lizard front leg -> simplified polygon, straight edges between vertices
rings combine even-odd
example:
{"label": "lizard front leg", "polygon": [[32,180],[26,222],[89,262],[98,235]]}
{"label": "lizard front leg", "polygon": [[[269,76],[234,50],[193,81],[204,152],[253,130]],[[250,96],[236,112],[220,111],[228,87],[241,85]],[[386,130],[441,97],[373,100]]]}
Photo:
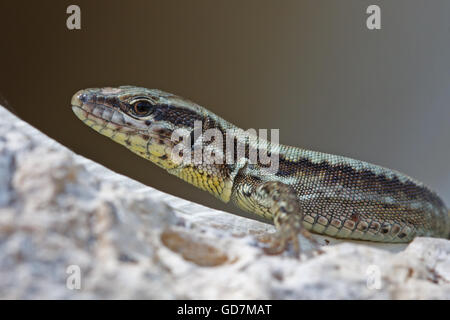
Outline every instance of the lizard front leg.
{"label": "lizard front leg", "polygon": [[310,233],[302,226],[303,218],[303,214],[301,210],[295,190],[290,186],[278,181],[268,181],[264,182],[257,179],[246,178],[239,181],[240,186],[236,190],[233,199],[236,204],[244,210],[259,214],[267,218],[272,219],[277,230],[274,234],[262,238],[270,243],[269,247],[264,250],[269,254],[278,254],[287,249],[288,243],[292,243],[295,254],[298,258],[301,250],[298,235],[301,234],[306,238],[313,242],[317,246],[317,242],[313,239]]}

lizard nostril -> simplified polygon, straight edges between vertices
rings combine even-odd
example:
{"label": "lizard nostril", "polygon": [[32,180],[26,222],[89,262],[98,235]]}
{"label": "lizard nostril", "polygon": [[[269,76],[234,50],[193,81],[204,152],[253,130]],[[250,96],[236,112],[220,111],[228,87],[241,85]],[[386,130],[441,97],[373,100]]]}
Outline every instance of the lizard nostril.
{"label": "lizard nostril", "polygon": [[87,95],[84,93],[79,96],[80,101],[84,102],[82,103],[86,102],[87,98]]}
{"label": "lizard nostril", "polygon": [[78,92],[74,94],[71,100],[71,104],[74,106],[81,106],[85,103],[87,99],[87,94],[82,91],[78,91]]}

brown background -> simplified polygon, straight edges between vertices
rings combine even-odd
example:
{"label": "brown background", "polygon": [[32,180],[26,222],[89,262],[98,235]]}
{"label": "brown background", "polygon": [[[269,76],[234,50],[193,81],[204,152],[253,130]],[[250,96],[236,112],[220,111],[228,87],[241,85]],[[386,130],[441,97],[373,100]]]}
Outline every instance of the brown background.
{"label": "brown background", "polygon": [[[186,184],[83,125],[71,112],[70,97],[79,89],[88,87],[134,85],[163,89],[190,98],[243,128],[280,128],[281,142],[320,151],[345,155],[400,170],[430,185],[450,204],[450,1],[361,1],[278,1],[244,0],[222,1],[214,0],[166,1],[2,1],[0,25],[1,44],[0,57],[0,93],[18,115],[44,132],[75,151],[108,167],[166,192],[219,208],[226,208],[210,196]],[[379,4],[382,10],[382,30],[370,31],[365,27],[366,9],[369,4]],[[66,27],[66,9],[69,4],[79,4],[82,14],[82,31],[69,31]]]}

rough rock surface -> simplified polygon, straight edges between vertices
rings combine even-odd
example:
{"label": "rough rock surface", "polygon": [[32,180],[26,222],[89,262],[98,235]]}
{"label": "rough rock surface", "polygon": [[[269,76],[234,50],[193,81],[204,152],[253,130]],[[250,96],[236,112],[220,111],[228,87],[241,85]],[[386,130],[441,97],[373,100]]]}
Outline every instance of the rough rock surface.
{"label": "rough rock surface", "polygon": [[450,299],[450,241],[442,239],[418,238],[407,246],[387,246],[353,242],[340,242],[318,237],[320,242],[331,241],[320,255],[305,255],[300,262],[287,254],[279,256],[264,255],[256,236],[273,230],[273,226],[204,207],[166,194],[111,171],[68,150],[0,107],[0,298],[64,298],[82,298],[254,299]]}

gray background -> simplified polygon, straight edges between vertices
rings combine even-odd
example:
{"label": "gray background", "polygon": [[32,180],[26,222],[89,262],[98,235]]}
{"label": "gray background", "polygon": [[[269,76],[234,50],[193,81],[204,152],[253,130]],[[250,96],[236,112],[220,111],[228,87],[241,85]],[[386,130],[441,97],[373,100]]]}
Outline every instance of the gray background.
{"label": "gray background", "polygon": [[[170,91],[195,101],[243,128],[280,128],[280,139],[282,143],[348,156],[399,170],[432,186],[450,205],[450,18],[450,1],[361,1],[297,1],[234,0],[230,1],[70,1],[0,2],[1,59],[0,92],[2,97],[19,116],[78,153],[95,160],[112,169],[166,192],[221,209],[230,209],[205,193],[181,181],[86,127],[71,112],[69,99],[80,88],[104,86],[137,85]],[[66,7],[70,4],[79,4],[82,12],[82,31],[66,30]],[[366,7],[377,3],[382,9],[382,30],[370,32],[366,27]]]}

